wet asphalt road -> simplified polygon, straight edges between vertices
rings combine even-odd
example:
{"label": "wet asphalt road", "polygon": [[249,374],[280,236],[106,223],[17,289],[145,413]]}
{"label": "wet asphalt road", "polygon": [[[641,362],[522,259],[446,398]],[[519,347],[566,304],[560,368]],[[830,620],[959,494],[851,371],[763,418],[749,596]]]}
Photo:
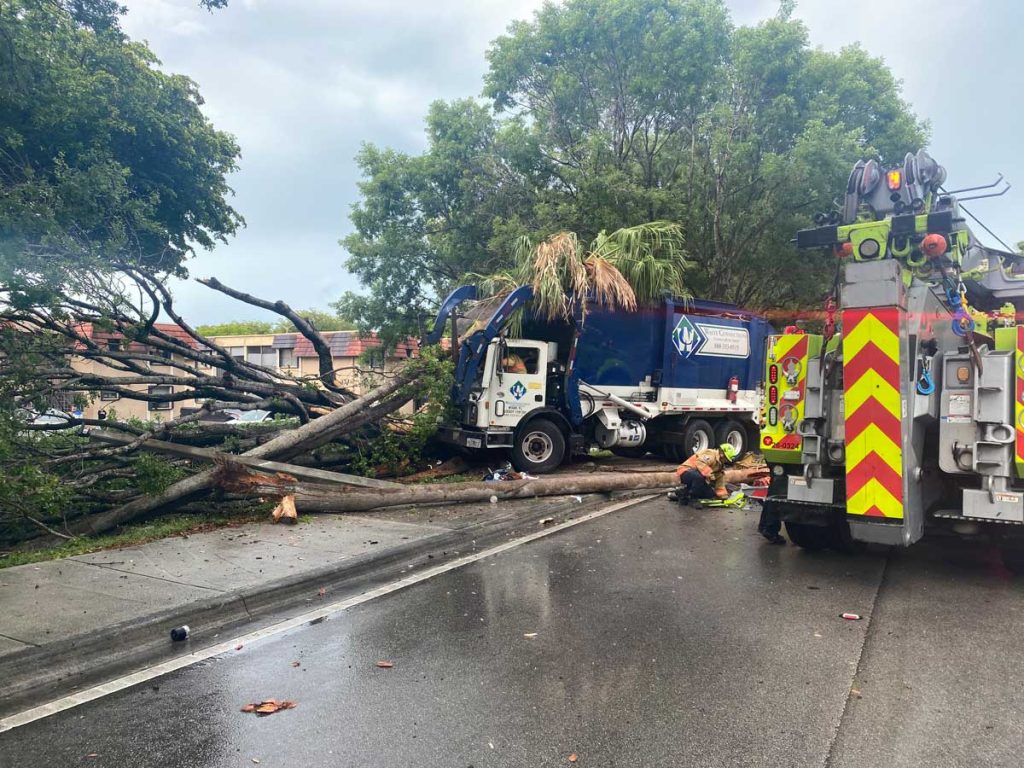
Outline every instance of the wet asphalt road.
{"label": "wet asphalt road", "polygon": [[[611,514],[354,608],[326,620],[0,735],[0,766],[220,767],[271,766],[435,766],[442,768],[569,765],[574,753],[580,766],[1018,766],[1024,746],[1020,714],[1024,708],[1024,581],[1010,579],[984,547],[941,543],[892,554],[877,552],[848,557],[764,545],[754,533],[755,514],[684,510],[659,500]],[[270,697],[296,700],[298,708],[262,718],[238,712],[244,703]],[[843,622],[842,611],[862,613],[865,621]],[[374,666],[382,658],[394,662],[392,670]]]}

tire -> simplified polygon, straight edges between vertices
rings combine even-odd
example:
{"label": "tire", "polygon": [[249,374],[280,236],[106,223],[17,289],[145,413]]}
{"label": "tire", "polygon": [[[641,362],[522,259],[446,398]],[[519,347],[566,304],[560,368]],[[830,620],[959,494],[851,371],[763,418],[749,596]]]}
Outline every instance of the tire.
{"label": "tire", "polygon": [[684,460],[698,452],[715,446],[715,435],[714,430],[708,422],[700,419],[696,419],[687,423],[684,432],[684,440],[682,448],[682,456],[680,460]]}
{"label": "tire", "polygon": [[806,550],[815,551],[826,549],[832,545],[832,531],[827,527],[801,523],[785,522],[786,534],[794,544]]}
{"label": "tire", "polygon": [[748,441],[749,437],[747,428],[739,422],[732,420],[726,420],[717,424],[714,429],[715,441],[715,445],[719,445],[727,443],[733,445],[737,450],[737,456],[742,457],[750,450]]}
{"label": "tire", "polygon": [[640,446],[642,447],[614,447],[610,449],[614,455],[626,458],[637,459],[644,457],[648,452],[648,448]]}
{"label": "tire", "polygon": [[559,466],[565,458],[566,447],[565,438],[561,430],[548,419],[538,418],[524,424],[517,430],[512,452],[512,463],[516,470],[532,474],[540,474],[550,472]]}

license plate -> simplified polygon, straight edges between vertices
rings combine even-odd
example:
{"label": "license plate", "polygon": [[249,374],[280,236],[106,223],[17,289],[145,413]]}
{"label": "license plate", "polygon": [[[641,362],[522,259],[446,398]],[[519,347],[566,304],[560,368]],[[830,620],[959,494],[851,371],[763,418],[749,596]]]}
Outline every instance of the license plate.
{"label": "license plate", "polygon": [[466,446],[472,448],[482,448],[482,440],[478,438],[466,438]]}

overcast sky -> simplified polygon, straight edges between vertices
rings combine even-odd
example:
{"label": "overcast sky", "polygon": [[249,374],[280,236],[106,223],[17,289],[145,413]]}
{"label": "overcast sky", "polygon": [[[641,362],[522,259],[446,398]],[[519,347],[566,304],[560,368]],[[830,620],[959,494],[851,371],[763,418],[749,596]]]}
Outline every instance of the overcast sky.
{"label": "overcast sky", "polygon": [[[414,153],[424,149],[423,118],[430,101],[479,95],[488,44],[514,19],[528,18],[543,0],[233,0],[228,8],[211,14],[198,8],[197,0],[127,0],[126,32],[148,42],[168,71],[188,75],[198,83],[213,124],[236,135],[242,149],[240,170],[228,180],[237,193],[233,203],[249,224],[229,244],[201,254],[189,264],[193,277],[216,276],[229,285],[299,307],[324,307],[357,282],[344,271],[345,252],[336,242],[352,229],[347,214],[358,197],[354,156],[364,140]],[[917,113],[932,120],[932,154],[947,167],[952,186],[987,183],[1001,170],[1016,186],[1006,197],[973,203],[972,209],[1009,244],[1024,239],[1024,157],[1020,136],[1024,70],[1020,65],[1024,4],[1018,0],[866,0],[845,3],[829,0],[800,0],[796,14],[808,24],[813,43],[830,50],[857,41],[890,64]],[[263,317],[260,313],[190,282],[174,286],[180,309],[195,323]],[[774,14],[776,0],[730,0],[734,21],[745,25]]]}

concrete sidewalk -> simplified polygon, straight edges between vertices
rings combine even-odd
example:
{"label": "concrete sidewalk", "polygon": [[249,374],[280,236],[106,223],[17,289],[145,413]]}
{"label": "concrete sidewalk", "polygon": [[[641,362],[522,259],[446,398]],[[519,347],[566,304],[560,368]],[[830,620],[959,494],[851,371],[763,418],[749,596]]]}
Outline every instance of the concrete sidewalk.
{"label": "concrete sidewalk", "polygon": [[207,598],[253,587],[282,578],[312,572],[326,566],[443,532],[447,527],[428,523],[401,522],[364,516],[318,515],[311,522],[294,525],[254,524],[165,539],[133,547],[102,552],[0,570],[0,656],[31,646],[37,647],[71,635],[89,633],[130,618],[168,610]]}
{"label": "concrete sidewalk", "polygon": [[[482,504],[395,509],[363,514],[314,515],[311,521],[292,526],[255,523],[48,562],[0,569],[0,715],[223,640],[225,636],[310,610],[312,602],[338,600],[409,573],[534,531],[543,519],[566,520],[610,503],[607,494],[584,497],[557,497]],[[189,643],[171,643],[168,630],[185,623],[192,629]]]}

